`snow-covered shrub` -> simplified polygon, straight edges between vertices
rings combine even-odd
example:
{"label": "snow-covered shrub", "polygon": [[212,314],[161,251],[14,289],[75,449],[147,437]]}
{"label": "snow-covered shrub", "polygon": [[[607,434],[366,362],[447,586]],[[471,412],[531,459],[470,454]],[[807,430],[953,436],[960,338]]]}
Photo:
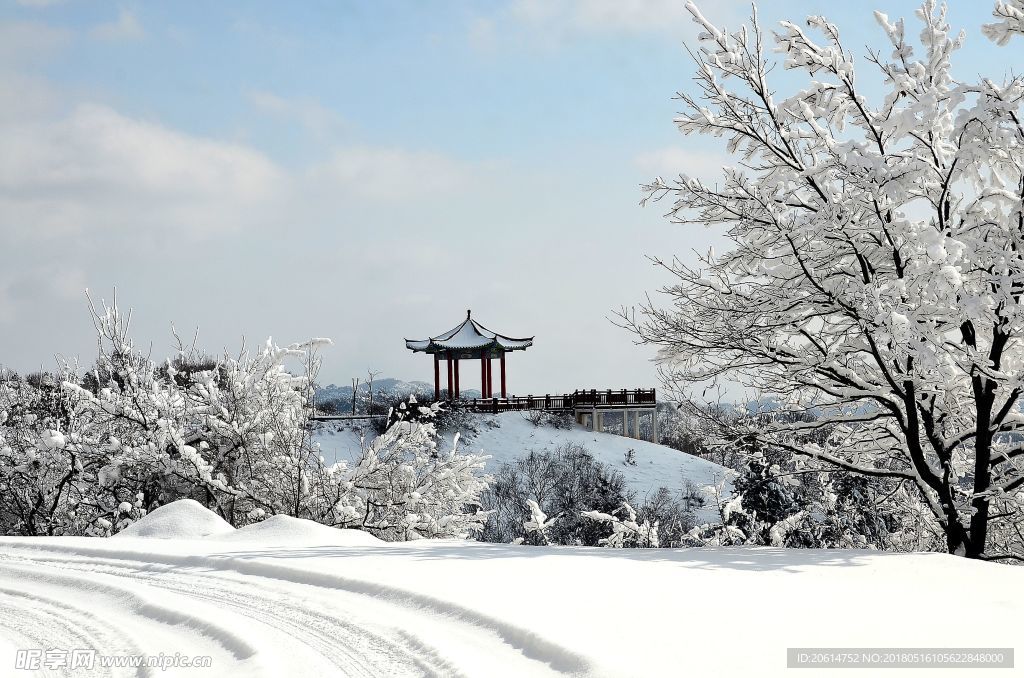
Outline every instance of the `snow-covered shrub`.
{"label": "snow-covered shrub", "polygon": [[539,545],[547,545],[549,542],[547,532],[551,526],[561,515],[549,518],[540,507],[534,499],[527,499],[527,503],[530,513],[530,519],[524,522],[525,536],[514,541],[514,543],[529,543]]}
{"label": "snow-covered shrub", "polygon": [[703,492],[698,494],[692,483],[687,482],[686,487],[683,491],[674,493],[667,488],[661,487],[653,495],[646,497],[643,503],[639,505],[636,511],[640,521],[657,526],[657,541],[661,547],[675,547],[683,544],[688,533],[698,524],[693,510],[704,505]]}
{"label": "snow-covered shrub", "polygon": [[585,510],[614,511],[633,498],[621,474],[596,460],[580,444],[568,443],[550,452],[532,452],[510,464],[504,465],[497,473],[490,488],[483,495],[483,505],[491,514],[481,535],[481,540],[505,543],[528,537],[525,524],[535,519],[531,512],[531,500],[547,518],[544,534],[550,543],[569,545],[597,545],[601,539],[610,535],[609,526],[581,518]]}
{"label": "snow-covered shrub", "polygon": [[659,404],[657,410],[659,434],[659,444],[690,454],[702,457],[731,468],[734,460],[723,454],[722,448],[710,448],[708,442],[712,437],[712,433],[700,417],[694,415],[688,402],[667,402]]}
{"label": "snow-covered shrub", "polygon": [[481,416],[459,407],[451,407],[448,403],[441,401],[435,402],[431,399],[422,404],[429,404],[435,413],[434,418],[434,424],[437,430],[451,436],[457,432],[468,439],[475,433],[481,422]]}
{"label": "snow-covered shrub", "polygon": [[[97,516],[91,493],[83,495],[79,486],[79,479],[95,466],[95,461],[81,447],[77,431],[80,423],[66,394],[60,389],[60,375],[36,374],[24,379],[6,370],[0,373],[0,533],[27,535],[81,534]],[[80,510],[75,510],[82,500],[86,500]]]}
{"label": "snow-covered shrub", "polygon": [[548,427],[557,429],[568,430],[574,427],[575,421],[571,412],[556,412],[545,410],[527,410],[522,413],[523,418],[535,426],[540,427]]}
{"label": "snow-covered shrub", "polygon": [[786,451],[757,449],[748,453],[740,473],[733,481],[733,494],[722,497],[720,488],[712,491],[721,519],[720,523],[695,527],[679,541],[685,545],[758,545],[813,548],[875,548],[891,550],[941,550],[940,532],[921,519],[922,515],[907,512],[906,507],[913,505],[913,491],[888,478],[867,478],[807,464]]}
{"label": "snow-covered shrub", "polygon": [[316,480],[318,496],[314,518],[331,526],[362,528],[385,540],[404,540],[428,537],[466,537],[480,530],[489,514],[480,508],[481,496],[490,478],[483,472],[486,456],[459,453],[457,433],[450,452],[443,453],[438,450],[438,436],[433,419],[440,405],[421,406],[411,397],[398,411],[398,419],[385,431],[364,448],[360,459],[352,466],[342,463],[322,469]]}
{"label": "snow-covered shrub", "polygon": [[658,523],[647,521],[638,522],[637,514],[628,502],[610,513],[597,511],[585,511],[580,514],[585,518],[610,526],[612,531],[609,536],[599,540],[599,545],[615,548],[655,548],[659,547]]}

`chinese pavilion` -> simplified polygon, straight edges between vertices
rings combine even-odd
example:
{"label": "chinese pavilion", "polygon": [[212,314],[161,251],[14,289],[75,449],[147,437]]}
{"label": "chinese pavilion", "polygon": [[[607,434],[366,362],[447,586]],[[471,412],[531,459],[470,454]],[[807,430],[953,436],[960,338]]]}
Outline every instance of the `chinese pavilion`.
{"label": "chinese pavilion", "polygon": [[412,351],[433,354],[434,360],[435,399],[441,398],[440,365],[442,360],[446,361],[448,398],[460,398],[460,382],[459,361],[480,359],[482,398],[493,397],[492,359],[497,358],[500,364],[500,398],[507,398],[505,354],[512,351],[523,350],[533,345],[533,337],[516,339],[490,331],[471,318],[471,311],[467,310],[466,319],[456,327],[440,335],[423,340],[406,340],[406,347]]}

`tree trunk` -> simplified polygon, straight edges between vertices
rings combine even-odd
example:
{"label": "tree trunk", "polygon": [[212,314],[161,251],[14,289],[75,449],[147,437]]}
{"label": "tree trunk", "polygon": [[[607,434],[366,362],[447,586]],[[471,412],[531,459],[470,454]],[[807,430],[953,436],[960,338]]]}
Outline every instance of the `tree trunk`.
{"label": "tree trunk", "polygon": [[954,555],[970,557],[970,545],[967,532],[960,520],[954,507],[948,507],[946,514],[946,522],[945,529],[948,553]]}
{"label": "tree trunk", "polygon": [[[996,382],[976,374],[972,380],[977,412],[974,447],[975,457],[973,491],[975,495],[971,503],[972,511],[969,538],[965,555],[970,558],[980,558],[985,551],[989,518],[989,498],[985,493],[991,488],[991,469],[990,462],[993,437],[992,428],[992,412],[995,400]],[[998,331],[993,343],[991,357],[997,370],[999,366],[1002,344]]]}

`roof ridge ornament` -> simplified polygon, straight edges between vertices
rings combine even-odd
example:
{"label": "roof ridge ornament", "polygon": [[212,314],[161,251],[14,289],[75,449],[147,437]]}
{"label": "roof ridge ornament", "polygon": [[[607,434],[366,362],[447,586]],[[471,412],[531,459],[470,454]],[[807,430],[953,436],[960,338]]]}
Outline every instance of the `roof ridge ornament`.
{"label": "roof ridge ornament", "polygon": [[467,319],[468,321],[471,317],[471,309],[467,309]]}

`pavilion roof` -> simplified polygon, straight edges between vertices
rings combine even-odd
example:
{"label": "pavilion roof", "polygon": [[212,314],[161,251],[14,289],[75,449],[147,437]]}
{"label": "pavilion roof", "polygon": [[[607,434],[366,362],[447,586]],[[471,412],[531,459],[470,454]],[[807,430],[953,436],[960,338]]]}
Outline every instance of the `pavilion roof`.
{"label": "pavilion roof", "polygon": [[487,329],[471,318],[471,311],[467,311],[466,319],[460,324],[452,329],[437,336],[422,340],[406,340],[406,347],[415,352],[437,353],[453,350],[473,350],[493,348],[499,348],[506,351],[524,350],[533,344],[533,337],[525,338],[514,338],[499,334]]}

